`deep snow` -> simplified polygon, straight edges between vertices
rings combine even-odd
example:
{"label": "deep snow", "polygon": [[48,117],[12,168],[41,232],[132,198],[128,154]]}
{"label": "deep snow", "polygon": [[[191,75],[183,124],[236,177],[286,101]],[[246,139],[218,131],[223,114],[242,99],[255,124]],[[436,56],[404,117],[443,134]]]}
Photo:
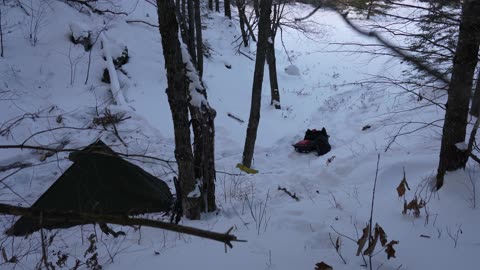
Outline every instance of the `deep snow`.
{"label": "deep snow", "polygon": [[[248,122],[254,62],[236,51],[240,30],[236,19],[229,20],[221,14],[203,9],[204,39],[211,49],[211,57],[206,59],[203,78],[210,105],[216,109],[216,151],[218,212],[203,215],[200,221],[181,220],[183,224],[223,233],[234,226],[233,234],[249,242],[236,244],[225,254],[223,245],[209,240],[147,228],[140,229],[114,227],[126,231],[128,236],[116,238],[98,234],[99,262],[107,269],[313,269],[317,262],[324,261],[337,269],[359,269],[363,261],[355,256],[357,244],[342,236],[341,253],[348,263],[344,265],[330,242],[329,233],[335,241],[340,233],[357,240],[369,218],[377,155],[381,154],[373,219],[383,227],[390,239],[398,240],[396,258],[387,260],[383,250],[373,257],[374,268],[390,269],[476,269],[480,261],[479,210],[472,205],[480,171],[472,162],[465,170],[448,174],[445,187],[439,193],[431,193],[429,184],[437,166],[442,122],[436,122],[434,127],[407,134],[423,124],[402,126],[406,121],[430,122],[443,117],[443,111],[432,106],[409,110],[429,103],[397,88],[358,82],[374,75],[399,78],[406,66],[396,59],[344,52],[335,53],[340,47],[330,43],[351,42],[375,42],[355,33],[333,11],[319,10],[306,25],[314,31],[307,36],[286,28],[283,37],[288,56],[277,37],[276,48],[282,109],[276,111],[270,104],[268,73],[263,84],[262,109],[253,165],[260,173],[248,176],[235,168],[241,157],[247,125],[229,117],[228,112]],[[15,26],[5,38],[5,57],[0,59],[1,123],[14,123],[17,116],[31,113],[9,133],[0,137],[0,144],[19,144],[28,139],[27,145],[48,144],[68,140],[67,148],[83,147],[100,136],[119,151],[145,154],[174,160],[173,126],[166,94],[166,78],[159,32],[157,28],[125,20],[144,20],[156,25],[156,10],[147,1],[124,1],[116,3],[117,9],[128,12],[128,17],[81,13],[60,1],[33,1],[32,5],[45,14],[38,32],[38,42],[34,47],[29,40],[31,16],[27,16],[18,6],[2,6],[2,23]],[[39,162],[42,152],[1,149],[0,166],[19,161],[38,164],[3,180],[11,171],[1,172],[0,202],[27,206],[33,203],[70,164],[64,152]],[[88,81],[86,82],[89,55],[81,45],[73,45],[69,39],[71,24],[91,29],[94,37],[101,32],[108,41],[113,58],[120,55],[124,47],[128,46],[130,61],[123,68],[126,74],[118,72],[119,85],[126,104],[111,105],[110,85],[100,82],[105,63],[99,41],[93,48]],[[95,230],[92,224],[60,231],[49,249],[53,252],[60,250],[70,255],[67,265],[73,266],[75,257],[85,262],[84,253],[88,246],[87,236]],[[19,256],[29,250],[35,250],[17,264],[1,263],[1,269],[33,269],[42,258],[38,246],[40,235],[36,233],[29,238],[8,239],[1,244],[9,256]],[[296,153],[290,145],[302,138],[305,129],[327,127],[333,150],[324,156]],[[428,215],[422,208],[420,218],[401,214],[404,203],[395,190],[403,176],[403,168],[411,190],[405,195],[409,201],[415,194],[427,200]],[[127,148],[112,133],[91,125],[93,118],[107,106],[113,113],[122,112],[131,117],[117,126]],[[172,186],[172,170],[164,164],[134,161]],[[296,4],[288,7],[289,17],[301,17],[311,10],[311,6]],[[285,187],[301,199],[297,202],[278,188]],[[240,48],[245,54],[253,56],[256,49],[254,42],[249,48]],[[2,226],[6,228],[13,222],[11,217],[1,216]],[[292,64],[299,69],[299,76],[289,74]],[[393,135],[407,133],[397,138],[385,153]],[[52,128],[57,129],[30,137],[33,133]],[[361,131],[366,124],[372,128]]]}

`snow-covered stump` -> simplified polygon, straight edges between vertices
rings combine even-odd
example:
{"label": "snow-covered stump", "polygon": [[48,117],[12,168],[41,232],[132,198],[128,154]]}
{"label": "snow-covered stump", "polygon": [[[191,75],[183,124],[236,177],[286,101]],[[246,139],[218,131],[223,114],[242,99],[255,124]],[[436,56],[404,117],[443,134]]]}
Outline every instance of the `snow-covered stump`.
{"label": "snow-covered stump", "polygon": [[82,23],[75,22],[71,22],[69,26],[71,31],[70,38],[73,44],[80,44],[84,46],[85,51],[89,51],[92,47],[91,35],[91,31],[88,26]]}
{"label": "snow-covered stump", "polygon": [[108,74],[110,79],[111,90],[113,99],[116,105],[124,107],[126,104],[126,100],[120,87],[120,85],[117,72],[115,68],[114,61],[111,54],[109,46],[109,42],[104,33],[101,33],[101,40],[105,58],[107,65]]}

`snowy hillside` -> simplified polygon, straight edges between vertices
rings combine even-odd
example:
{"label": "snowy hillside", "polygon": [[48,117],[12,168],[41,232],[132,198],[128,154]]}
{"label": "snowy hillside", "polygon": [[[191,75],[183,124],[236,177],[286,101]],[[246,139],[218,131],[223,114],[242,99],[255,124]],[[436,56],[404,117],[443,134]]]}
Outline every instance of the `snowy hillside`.
{"label": "snowy hillside", "polygon": [[[96,245],[99,263],[105,269],[312,269],[323,260],[335,269],[364,269],[362,256],[356,256],[358,239],[369,220],[378,155],[380,155],[372,223],[378,223],[388,235],[388,241],[397,240],[395,258],[388,258],[379,244],[373,257],[373,269],[477,269],[480,259],[479,209],[475,202],[480,172],[479,164],[469,163],[466,169],[447,174],[444,189],[432,193],[431,182],[438,164],[443,111],[403,89],[371,82],[373,77],[400,78],[407,67],[405,63],[389,56],[375,56],[348,51],[337,43],[375,43],[375,40],[358,35],[332,10],[320,9],[302,25],[310,30],[306,35],[287,28],[276,42],[276,50],[282,110],[271,107],[268,73],[263,83],[262,106],[253,164],[258,174],[246,174],[235,167],[241,161],[250,108],[256,44],[238,50],[240,30],[236,9],[232,8],[232,19],[206,9],[206,1],[202,1],[203,38],[211,54],[205,59],[203,78],[210,104],[217,110],[215,140],[217,178],[216,189],[218,212],[203,215],[200,221],[182,219],[180,224],[222,233],[233,227],[232,233],[245,242],[239,242],[225,252],[224,246],[218,242],[156,229],[113,226],[127,235],[116,238],[102,234],[97,226],[87,225],[61,230],[45,231],[46,237],[55,236],[48,249],[49,259],[54,263],[64,254],[68,255],[65,266],[56,265],[57,269],[72,269],[79,259],[79,269],[98,269],[86,263],[93,253],[85,253],[92,243],[87,237],[97,232]],[[174,132],[171,113],[166,93],[167,81],[156,8],[148,1],[105,1],[97,8],[113,10],[117,14],[80,11],[61,0],[3,1],[1,22],[4,29],[4,57],[0,59],[0,145],[35,145],[66,150],[56,154],[30,149],[0,149],[0,167],[17,162],[35,164],[29,168],[0,171],[0,203],[30,207],[71,164],[68,149],[82,148],[100,138],[118,152],[152,156],[172,163],[139,158],[129,160],[168,183],[173,193]],[[40,232],[36,232],[27,238],[2,236],[0,269],[33,269],[43,267]],[[323,156],[295,152],[291,145],[302,139],[306,130],[323,127],[329,132],[332,150]],[[114,59],[119,56],[128,48],[128,61],[118,73],[118,92],[108,83],[102,82],[108,51]],[[397,187],[405,175],[410,188],[405,195],[407,202],[416,197],[427,202],[417,218],[413,213],[402,214],[405,199],[397,197]],[[286,6],[290,19],[304,16],[314,9],[301,3]],[[81,35],[96,37],[91,52],[71,42],[71,36]],[[123,119],[114,128],[95,123],[94,118],[116,113]],[[16,220],[11,216],[0,216],[2,233]],[[290,75],[285,69],[292,65],[298,67],[299,75]],[[334,248],[338,237],[341,241],[340,253],[345,263]],[[293,198],[278,188],[284,188],[299,199]],[[146,217],[162,219],[160,215],[150,214]],[[440,95],[426,91],[424,96]],[[16,262],[4,262],[15,256]]]}

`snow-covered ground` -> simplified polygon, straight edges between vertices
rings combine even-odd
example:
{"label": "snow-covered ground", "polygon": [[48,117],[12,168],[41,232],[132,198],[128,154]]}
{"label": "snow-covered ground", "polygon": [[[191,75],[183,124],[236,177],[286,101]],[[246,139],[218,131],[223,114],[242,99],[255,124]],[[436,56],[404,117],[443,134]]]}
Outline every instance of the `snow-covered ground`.
{"label": "snow-covered ground", "polygon": [[[209,240],[148,228],[119,228],[128,234],[117,238],[99,234],[97,241],[98,260],[105,269],[313,269],[316,263],[324,261],[337,269],[359,269],[364,261],[356,256],[357,240],[370,217],[372,194],[378,154],[380,158],[372,221],[383,227],[389,240],[398,240],[395,258],[388,259],[378,246],[372,261],[375,269],[476,269],[480,261],[479,209],[474,204],[480,169],[471,162],[466,170],[447,174],[446,185],[437,193],[431,193],[430,181],[437,167],[442,121],[436,121],[432,127],[409,133],[423,125],[443,117],[443,111],[398,88],[358,82],[376,76],[399,78],[406,66],[396,59],[344,52],[333,52],[342,48],[331,43],[352,42],[375,42],[354,32],[333,11],[319,10],[306,24],[312,31],[306,36],[292,29],[284,29],[284,50],[278,36],[276,48],[282,110],[277,110],[270,106],[269,74],[265,74],[260,125],[258,132],[253,165],[260,173],[248,176],[234,167],[241,159],[249,114],[254,62],[236,51],[240,31],[235,11],[233,20],[205,9],[203,13],[204,39],[211,49],[211,56],[206,59],[203,77],[210,103],[217,111],[216,123],[217,212],[203,215],[200,221],[181,220],[181,224],[219,232],[234,227],[233,234],[247,243],[237,243],[225,253],[223,245]],[[0,131],[11,124],[13,129],[0,135],[0,144],[46,145],[66,141],[66,148],[83,147],[100,137],[120,152],[141,153],[174,160],[173,125],[166,94],[166,78],[160,35],[157,28],[140,23],[127,23],[126,20],[141,20],[157,24],[156,8],[145,1],[117,1],[115,9],[129,14],[114,16],[82,13],[60,1],[39,1],[31,1],[35,16],[29,16],[13,1],[2,7],[2,22],[10,32],[4,36],[5,56],[0,59]],[[30,206],[71,164],[64,152],[39,161],[44,153],[30,150],[0,149],[0,166],[19,161],[37,164],[4,179],[14,171],[1,172],[0,203]],[[82,46],[70,43],[70,28],[77,32],[91,31],[93,38],[101,32],[113,57],[118,57],[127,45],[130,59],[118,76],[125,104],[112,105],[110,85],[100,81],[106,64],[100,38],[89,55]],[[50,249],[50,261],[57,262],[57,251],[69,255],[66,269],[75,265],[75,257],[84,263],[92,254],[83,255],[90,244],[87,238],[95,229],[91,224],[59,231]],[[9,238],[0,244],[7,257],[18,256],[19,264],[1,262],[1,269],[33,269],[40,261],[39,232],[27,238]],[[291,144],[303,138],[306,128],[323,128],[329,132],[332,151],[322,157],[294,152]],[[403,213],[404,199],[398,197],[396,189],[403,177],[404,170],[411,190],[405,194],[408,202],[416,196],[428,202],[419,217]],[[110,131],[92,125],[92,119],[103,113],[107,106],[113,114],[119,112],[130,118],[118,124],[118,131],[128,148]],[[163,164],[135,162],[172,185],[172,171]],[[286,7],[291,18],[308,14],[313,7],[297,4]],[[342,262],[329,238],[335,240],[342,234],[340,251],[347,263]],[[244,54],[254,56],[256,47],[254,42],[249,48],[240,48]],[[284,69],[292,65],[298,67],[300,75],[290,75]],[[1,222],[5,229],[13,223],[11,217],[1,216]],[[277,188],[285,188],[299,197],[298,202]],[[246,121],[242,123],[229,117],[229,113]]]}

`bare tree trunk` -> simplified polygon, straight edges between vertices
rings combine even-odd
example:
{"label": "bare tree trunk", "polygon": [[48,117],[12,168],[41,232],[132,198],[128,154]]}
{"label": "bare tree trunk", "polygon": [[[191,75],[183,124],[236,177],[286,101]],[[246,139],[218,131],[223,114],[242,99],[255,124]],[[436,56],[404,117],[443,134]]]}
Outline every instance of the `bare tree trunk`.
{"label": "bare tree trunk", "polygon": [[214,120],[216,113],[212,108],[208,107],[199,108],[194,106],[190,106],[190,110],[192,117],[192,124],[195,136],[194,137],[194,156],[195,178],[202,180],[202,188],[201,195],[202,199],[201,211],[211,212],[216,210],[215,193],[215,169],[214,146],[214,136],[215,132],[214,125]]}
{"label": "bare tree trunk", "polygon": [[[180,11],[181,1],[179,0],[175,0],[175,9],[178,14],[177,15],[177,16],[181,14]],[[181,19],[179,18],[178,18],[179,20]]]}
{"label": "bare tree trunk", "polygon": [[473,96],[471,108],[470,110],[470,114],[478,118],[480,117],[480,68],[477,77],[476,88]]}
{"label": "bare tree trunk", "polygon": [[281,109],[280,101],[280,97],[277,73],[276,64],[275,47],[274,43],[275,41],[275,37],[277,30],[279,26],[280,15],[280,5],[273,5],[273,16],[270,31],[270,35],[267,46],[267,55],[266,57],[269,68],[269,74],[271,93],[271,104],[277,109]]}
{"label": "bare tree trunk", "polygon": [[213,11],[213,0],[208,0],[208,8]]}
{"label": "bare tree trunk", "polygon": [[195,24],[194,5],[194,1],[196,0],[188,0],[188,35],[187,44],[189,53],[193,62],[196,67],[197,65],[197,60],[195,46]]}
{"label": "bare tree trunk", "polygon": [[216,12],[220,12],[220,6],[219,8],[220,5],[219,0],[215,0],[215,8]]}
{"label": "bare tree trunk", "polygon": [[259,29],[254,76],[252,89],[251,108],[244,149],[242,162],[244,166],[250,168],[252,162],[258,126],[260,118],[261,98],[262,87],[266,54],[270,29],[270,17],[272,2],[272,0],[262,0],[260,4],[260,10]]}
{"label": "bare tree trunk", "polygon": [[185,26],[186,24],[186,19],[187,15],[186,10],[186,6],[187,0],[181,0],[181,11],[183,22],[182,22]]}
{"label": "bare tree trunk", "polygon": [[258,19],[260,15],[259,6],[259,0],[253,0],[253,5],[255,14]]}
{"label": "bare tree trunk", "polygon": [[175,155],[178,166],[178,178],[181,186],[183,202],[182,203],[183,211],[188,219],[200,219],[200,206],[199,199],[188,195],[196,189],[195,177],[194,176],[193,155],[191,147],[188,108],[188,87],[185,76],[186,72],[184,66],[178,33],[178,23],[174,12],[170,12],[175,8],[173,0],[157,0],[157,7],[160,33],[162,38],[162,43],[167,73],[168,88],[166,90],[174,124],[175,142]]}
{"label": "bare tree trunk", "polygon": [[239,14],[240,26],[241,33],[243,42],[245,47],[248,47],[248,36],[245,29],[245,25],[244,16],[241,14],[244,14],[244,0],[236,0],[236,3]]}
{"label": "bare tree trunk", "polygon": [[243,13],[241,15],[243,16],[245,24],[246,25],[250,36],[255,43],[257,41],[255,35],[254,31],[253,31],[252,27],[249,22],[249,21],[246,16],[245,11],[245,4],[243,8]]}
{"label": "bare tree trunk", "polygon": [[225,16],[229,18],[230,20],[231,18],[231,11],[230,0],[224,0],[224,6]]}
{"label": "bare tree trunk", "polygon": [[4,50],[3,37],[2,20],[2,12],[0,7],[0,57],[4,57]]}
{"label": "bare tree trunk", "polygon": [[277,74],[276,64],[275,49],[274,45],[272,40],[272,43],[269,42],[267,46],[267,57],[266,55],[268,65],[269,67],[269,74],[271,93],[271,105],[272,105],[277,109],[281,109],[279,88]]}
{"label": "bare tree trunk", "polygon": [[196,37],[197,61],[197,68],[199,75],[200,78],[202,78],[203,72],[203,50],[202,29],[201,19],[200,4],[200,0],[194,0],[195,2],[195,17]]}
{"label": "bare tree trunk", "polygon": [[465,167],[468,157],[468,151],[462,150],[457,148],[456,144],[465,142],[469,103],[471,94],[475,67],[477,63],[480,40],[480,6],[480,0],[468,0],[463,3],[461,20],[458,41],[453,64],[452,76],[448,92],[448,100],[443,130],[439,164],[438,168],[436,185],[437,189],[441,188],[443,184],[445,172],[454,170]]}

